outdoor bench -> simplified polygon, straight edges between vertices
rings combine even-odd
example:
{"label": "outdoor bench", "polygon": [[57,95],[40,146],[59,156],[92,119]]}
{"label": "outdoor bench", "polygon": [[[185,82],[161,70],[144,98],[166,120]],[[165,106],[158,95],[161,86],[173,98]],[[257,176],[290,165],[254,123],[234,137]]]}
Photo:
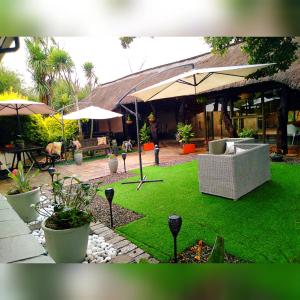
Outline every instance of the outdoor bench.
{"label": "outdoor bench", "polygon": [[88,139],[83,139],[79,140],[81,146],[79,150],[84,151],[82,152],[89,151],[99,151],[103,150],[107,154],[111,149],[109,144],[106,144],[98,145],[98,141],[97,138],[90,138]]}

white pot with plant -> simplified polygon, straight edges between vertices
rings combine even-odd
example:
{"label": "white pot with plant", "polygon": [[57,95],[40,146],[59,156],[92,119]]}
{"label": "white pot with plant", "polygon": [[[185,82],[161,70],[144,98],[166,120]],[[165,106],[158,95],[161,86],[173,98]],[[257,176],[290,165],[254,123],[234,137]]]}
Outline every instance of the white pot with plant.
{"label": "white pot with plant", "polygon": [[40,188],[38,187],[36,188],[32,187],[30,182],[32,178],[38,174],[39,170],[37,170],[32,174],[30,174],[33,164],[30,168],[27,173],[24,172],[24,168],[22,162],[18,162],[18,169],[14,169],[13,171],[8,171],[8,176],[14,181],[15,185],[7,192],[6,197],[8,202],[23,220],[25,222],[31,222],[37,220],[38,214],[31,205],[34,205],[40,201]]}
{"label": "white pot with plant", "polygon": [[83,154],[81,150],[75,150],[74,154],[74,158],[76,165],[81,165],[83,160]]}
{"label": "white pot with plant", "polygon": [[118,166],[118,160],[115,154],[109,154],[108,157],[108,164],[110,171],[111,174],[113,174],[117,172]]}
{"label": "white pot with plant", "polygon": [[36,209],[42,216],[46,217],[42,224],[42,228],[45,234],[46,248],[50,256],[58,263],[78,263],[83,261],[85,257],[88,243],[88,238],[90,231],[90,224],[93,220],[93,216],[91,212],[88,208],[90,204],[94,199],[99,189],[99,183],[93,184],[84,183],[75,177],[66,177],[60,178],[58,173],[57,178],[53,182],[53,197],[52,201],[53,207],[53,213],[44,209],[45,205],[42,200],[36,205]]}

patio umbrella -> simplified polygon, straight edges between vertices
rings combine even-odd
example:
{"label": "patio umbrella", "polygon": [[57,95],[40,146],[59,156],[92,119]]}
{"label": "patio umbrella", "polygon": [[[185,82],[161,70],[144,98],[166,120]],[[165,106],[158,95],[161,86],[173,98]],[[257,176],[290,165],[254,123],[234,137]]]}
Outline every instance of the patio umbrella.
{"label": "patio umbrella", "polygon": [[[148,87],[132,93],[128,95],[138,98],[143,101],[150,101],[168,98],[173,98],[182,96],[195,95],[209,91],[209,90],[244,80],[248,75],[252,74],[258,70],[271,65],[272,64],[257,64],[255,65],[246,65],[210,68],[196,69],[183,73]],[[139,154],[140,176],[139,184],[138,188],[140,188],[143,183],[159,181],[159,180],[146,181],[143,175],[142,169],[141,152],[139,135],[138,116],[138,110],[137,101],[135,101],[135,113],[127,109],[130,113],[134,114],[136,118],[137,130],[138,150]],[[118,102],[120,103],[125,98],[123,98]],[[135,182],[127,182],[130,183],[137,183]],[[126,109],[124,105],[121,106]]]}
{"label": "patio umbrella", "polygon": [[169,98],[192,95],[203,93],[212,89],[244,80],[244,78],[260,69],[267,67],[272,64],[257,64],[255,65],[247,65],[211,68],[194,69],[158,83],[133,93],[130,95],[145,101],[151,101],[165,98]]}
{"label": "patio umbrella", "polygon": [[63,119],[68,120],[70,120],[91,119],[91,136],[92,138],[93,126],[93,121],[94,119],[101,120],[105,120],[112,119],[118,117],[122,117],[122,114],[117,113],[98,107],[94,106],[90,106],[83,109],[76,111],[73,112],[63,116]]}
{"label": "patio umbrella", "polygon": [[8,100],[0,101],[0,116],[11,116],[16,115],[17,117],[17,124],[19,135],[21,132],[21,128],[19,115],[43,114],[53,114],[56,112],[55,111],[45,104],[40,102],[36,102],[27,100],[20,99],[22,100],[15,99],[17,100]]}

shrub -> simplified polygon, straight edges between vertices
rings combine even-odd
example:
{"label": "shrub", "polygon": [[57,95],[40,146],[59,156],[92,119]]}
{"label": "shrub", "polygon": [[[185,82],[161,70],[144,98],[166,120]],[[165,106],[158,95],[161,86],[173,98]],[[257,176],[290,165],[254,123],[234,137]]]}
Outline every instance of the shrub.
{"label": "shrub", "polygon": [[140,130],[140,140],[141,144],[144,144],[149,142],[150,140],[150,128],[145,122],[143,126]]}
{"label": "shrub", "polygon": [[239,137],[242,138],[251,138],[256,136],[257,134],[257,130],[250,128],[243,128],[243,130],[239,133]]}
{"label": "shrub", "polygon": [[194,136],[194,133],[192,131],[192,126],[193,125],[189,124],[178,123],[177,127],[177,131],[176,140],[184,144],[189,143],[190,139]]}

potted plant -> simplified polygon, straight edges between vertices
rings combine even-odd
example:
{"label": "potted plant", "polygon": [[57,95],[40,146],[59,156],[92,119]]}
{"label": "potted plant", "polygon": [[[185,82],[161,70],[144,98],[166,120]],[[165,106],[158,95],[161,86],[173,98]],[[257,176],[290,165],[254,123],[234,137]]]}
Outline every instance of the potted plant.
{"label": "potted plant", "polygon": [[118,160],[115,154],[109,154],[108,157],[108,164],[110,171],[111,174],[116,173],[118,168]]}
{"label": "potted plant", "polygon": [[154,143],[152,142],[150,142],[150,130],[149,125],[148,127],[146,123],[145,122],[143,126],[140,130],[140,141],[143,146],[144,151],[147,151],[154,150]]}
{"label": "potted plant", "polygon": [[194,153],[195,151],[195,144],[193,144],[189,143],[192,136],[193,138],[194,134],[192,131],[192,126],[193,125],[189,124],[178,123],[177,128],[177,133],[176,138],[182,145],[183,143],[183,154]]}
{"label": "potted plant", "polygon": [[75,150],[74,153],[74,158],[76,165],[81,165],[83,160],[83,153],[82,151],[78,149],[79,150]]}
{"label": "potted plant", "polygon": [[257,130],[250,128],[243,128],[241,132],[239,133],[239,137],[242,138],[256,138],[258,137],[257,132]]}
{"label": "potted plant", "polygon": [[133,122],[133,121],[130,115],[129,116],[128,114],[125,122],[127,125],[131,125]]}
{"label": "potted plant", "polygon": [[53,190],[53,198],[52,200],[53,210],[48,210],[44,209],[44,201],[39,202],[35,207],[38,212],[45,218],[41,226],[44,232],[47,250],[50,256],[58,263],[75,263],[82,262],[85,258],[88,242],[88,238],[90,231],[90,224],[93,220],[93,216],[91,212],[88,208],[97,193],[99,184],[92,184],[84,183],[74,176],[61,178],[57,172],[56,177],[52,184]]}
{"label": "potted plant", "polygon": [[15,185],[7,192],[6,197],[9,203],[23,220],[25,222],[31,222],[36,220],[38,216],[37,212],[30,206],[33,204],[37,204],[40,200],[40,188],[35,188],[31,186],[30,182],[32,178],[38,174],[39,170],[36,170],[31,176],[30,174],[31,168],[32,170],[33,164],[30,168],[27,173],[24,172],[24,168],[21,160],[18,164],[18,168],[11,171],[7,169],[9,177],[14,181]]}
{"label": "potted plant", "polygon": [[154,123],[156,120],[155,116],[153,112],[151,112],[148,117],[148,119],[150,123]]}

